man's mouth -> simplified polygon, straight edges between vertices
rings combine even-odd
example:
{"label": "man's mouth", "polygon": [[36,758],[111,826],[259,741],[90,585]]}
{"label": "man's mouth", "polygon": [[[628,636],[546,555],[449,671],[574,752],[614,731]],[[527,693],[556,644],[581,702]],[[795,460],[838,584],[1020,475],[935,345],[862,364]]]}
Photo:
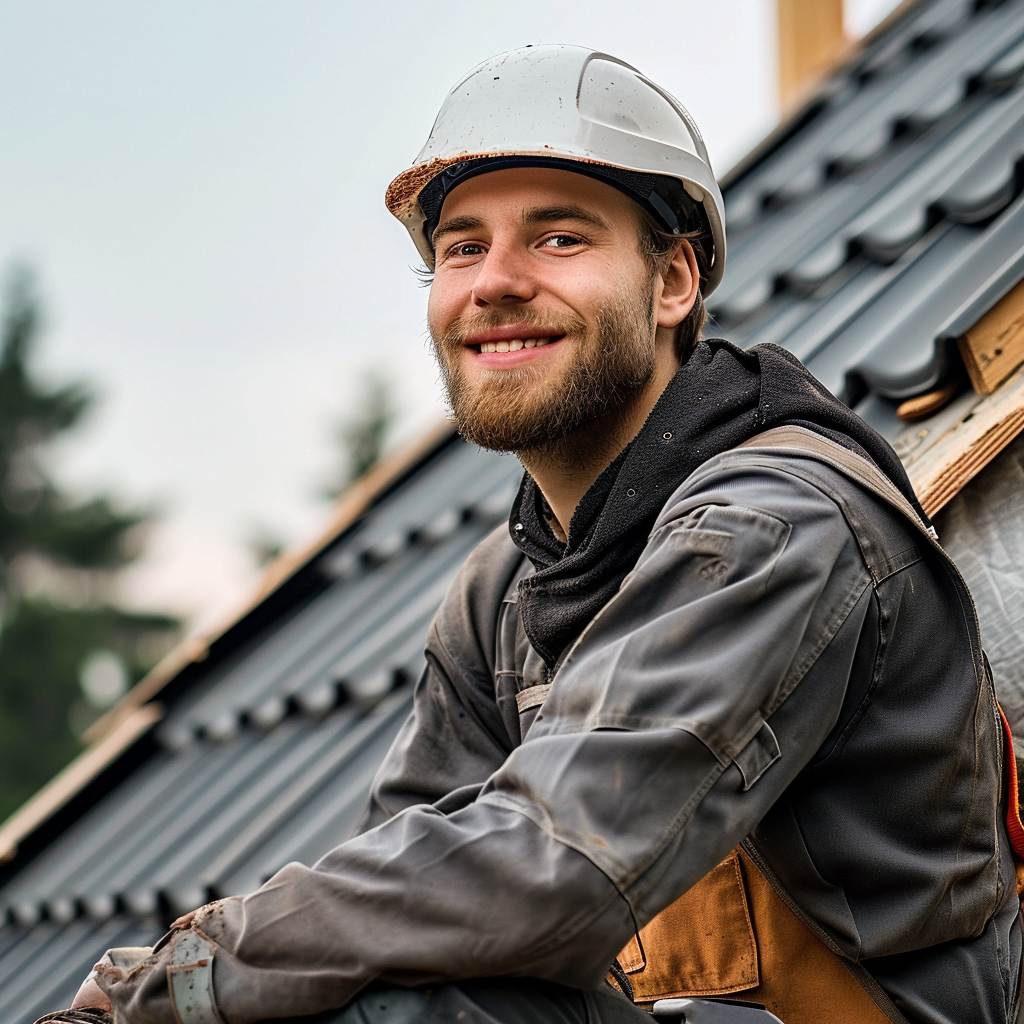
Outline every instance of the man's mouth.
{"label": "man's mouth", "polygon": [[564,332],[553,331],[541,325],[531,325],[523,322],[473,330],[467,333],[463,340],[463,347],[482,355],[518,353],[527,350],[546,347],[558,342],[566,336]]}
{"label": "man's mouth", "polygon": [[515,352],[519,350],[545,346],[553,342],[560,340],[560,336],[552,337],[528,338],[517,338],[495,341],[486,341],[476,345],[470,345],[470,347],[481,353],[502,353]]}

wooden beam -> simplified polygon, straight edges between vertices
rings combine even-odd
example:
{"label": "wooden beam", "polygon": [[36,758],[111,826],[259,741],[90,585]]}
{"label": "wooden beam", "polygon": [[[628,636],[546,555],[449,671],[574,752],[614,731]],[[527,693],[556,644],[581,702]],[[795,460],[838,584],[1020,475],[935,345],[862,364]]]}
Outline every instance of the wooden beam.
{"label": "wooden beam", "polygon": [[1024,281],[1021,281],[970,329],[957,342],[973,386],[978,393],[984,395],[992,394],[996,389],[1024,360]]}
{"label": "wooden beam", "polygon": [[820,83],[824,76],[844,53],[847,48],[843,22],[843,0],[777,0],[779,95],[783,112],[789,111]]}
{"label": "wooden beam", "polygon": [[[935,514],[990,462],[1024,429],[1024,368],[1023,366],[990,395],[969,403],[970,392],[963,396],[964,401],[958,419],[952,422],[943,422],[940,429],[929,431],[926,424],[918,424],[923,439],[923,443],[903,456],[912,485],[925,510],[930,516]],[[942,420],[942,412],[935,419]]]}

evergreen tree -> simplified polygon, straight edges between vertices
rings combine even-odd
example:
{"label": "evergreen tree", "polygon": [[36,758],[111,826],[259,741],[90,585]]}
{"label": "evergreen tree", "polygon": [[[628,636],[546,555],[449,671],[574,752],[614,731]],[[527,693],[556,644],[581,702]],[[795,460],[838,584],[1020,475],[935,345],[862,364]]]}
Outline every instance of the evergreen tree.
{"label": "evergreen tree", "polygon": [[359,398],[353,411],[338,427],[337,436],[343,463],[337,482],[324,489],[323,494],[328,499],[335,499],[352,483],[376,465],[384,452],[397,416],[392,387],[389,381],[378,372],[367,372],[362,378]]}
{"label": "evergreen tree", "polygon": [[180,624],[168,615],[134,613],[118,607],[115,600],[116,575],[139,554],[139,534],[150,513],[122,509],[106,494],[77,499],[63,492],[47,468],[46,455],[54,440],[77,427],[94,400],[87,387],[78,381],[50,388],[33,375],[32,358],[40,327],[40,314],[30,273],[20,268],[9,275],[0,340],[0,820],[4,819],[81,749],[80,732],[150,667],[175,639]]}

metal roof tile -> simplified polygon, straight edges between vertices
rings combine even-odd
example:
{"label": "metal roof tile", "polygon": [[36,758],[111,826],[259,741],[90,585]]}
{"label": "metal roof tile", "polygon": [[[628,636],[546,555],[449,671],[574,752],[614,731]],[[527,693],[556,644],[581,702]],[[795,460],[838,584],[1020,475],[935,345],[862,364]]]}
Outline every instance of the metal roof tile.
{"label": "metal roof tile", "polygon": [[[859,398],[867,383],[862,368],[869,355],[885,343],[901,344],[900,329],[909,326],[915,328],[915,322],[909,311],[913,310],[927,319],[927,310],[922,309],[926,299],[932,295],[936,278],[949,280],[962,258],[967,228],[958,227],[950,229],[941,227],[921,254],[893,267],[883,287],[875,292],[850,321],[806,362],[808,366],[830,390],[851,402]],[[929,338],[928,344],[913,350],[916,357],[909,378],[905,368],[899,378],[886,380],[883,367],[880,392],[888,397],[901,397],[909,387],[930,385],[938,371],[934,359],[933,346]],[[914,329],[914,336],[919,338],[920,330]]]}
{"label": "metal roof tile", "polygon": [[856,71],[845,72],[849,83],[812,121],[734,186],[740,208],[755,208],[768,199],[781,203],[795,202],[826,186],[830,167],[846,172],[878,157],[903,125],[914,124],[915,112],[919,112],[918,131],[944,115],[966,96],[973,81],[1017,43],[1024,30],[1024,10],[1015,2],[969,14],[967,3],[948,6],[950,25],[962,23],[962,31],[943,31],[933,45],[925,47],[901,44],[906,59],[896,70],[869,75],[858,85]]}
{"label": "metal roof tile", "polygon": [[1024,90],[996,102],[987,101],[985,97],[976,97],[973,111],[946,131],[914,169],[887,191],[844,231],[851,244],[871,257],[888,263],[903,253],[943,215],[938,208],[940,197],[965,174],[965,168],[974,162],[979,146],[985,148],[1024,112]]}
{"label": "metal roof tile", "polygon": [[1007,52],[981,73],[976,82],[977,86],[993,91],[1000,91],[1011,87],[1017,84],[1024,69],[1024,42],[1020,42],[1014,46]]}
{"label": "metal roof tile", "polygon": [[936,332],[936,336],[941,339],[956,339],[963,335],[973,326],[1018,283],[1024,278],[1024,244],[1018,251],[1011,253],[1000,268],[986,276],[967,296],[962,304]]}
{"label": "metal roof tile", "polygon": [[973,0],[943,0],[937,3],[923,4],[911,9],[892,29],[874,42],[858,62],[858,70],[865,75],[872,75],[886,70],[910,51],[931,45],[954,32],[963,23],[972,16],[977,5]]}
{"label": "metal roof tile", "polygon": [[[935,200],[936,205],[949,219],[964,223],[975,223],[992,217],[1012,201],[1024,184],[1020,165],[1024,155],[1024,89],[1018,88],[1001,101],[992,104],[990,115],[985,120],[986,133],[972,133],[977,146],[961,172]],[[972,152],[965,147],[964,154]]]}
{"label": "metal roof tile", "polygon": [[[926,254],[905,276],[905,287],[897,288],[889,303],[882,300],[875,309],[890,313],[888,321],[873,338],[871,346],[850,370],[861,374],[869,389],[887,397],[902,398],[926,390],[935,385],[945,368],[946,350],[939,337],[945,324],[974,294],[985,293],[990,283],[1015,264],[1024,238],[1024,197],[1013,204],[984,231],[954,225],[935,248],[936,255]],[[936,258],[941,248],[944,259]]]}
{"label": "metal roof tile", "polygon": [[[0,977],[4,980],[0,990],[0,1018],[12,1024],[28,1024],[53,1009],[69,1005],[80,983],[91,969],[97,958],[107,947],[151,944],[162,930],[156,923],[122,917],[98,927],[81,922],[66,926],[42,925],[28,932],[10,926],[0,931],[15,939],[13,945],[0,948]],[[19,957],[8,956],[20,947],[25,951]]]}

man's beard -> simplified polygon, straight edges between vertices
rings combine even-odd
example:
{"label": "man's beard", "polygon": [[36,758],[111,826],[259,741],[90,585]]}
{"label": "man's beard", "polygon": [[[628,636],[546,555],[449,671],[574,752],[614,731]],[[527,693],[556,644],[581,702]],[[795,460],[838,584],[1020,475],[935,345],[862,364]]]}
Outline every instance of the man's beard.
{"label": "man's beard", "polygon": [[[580,440],[584,428],[598,420],[620,414],[637,401],[655,373],[653,292],[608,303],[597,312],[594,329],[579,317],[557,318],[541,317],[529,310],[489,310],[472,319],[456,318],[440,338],[431,332],[451,412],[461,436],[481,447],[502,452],[529,453],[571,461],[576,440]],[[558,343],[570,346],[571,362],[555,379],[545,379],[543,372],[530,365],[506,370],[488,371],[476,385],[469,382],[463,371],[464,339],[479,330],[514,325],[542,331],[546,337],[562,337]],[[604,447],[600,437],[593,436],[583,448]]]}

